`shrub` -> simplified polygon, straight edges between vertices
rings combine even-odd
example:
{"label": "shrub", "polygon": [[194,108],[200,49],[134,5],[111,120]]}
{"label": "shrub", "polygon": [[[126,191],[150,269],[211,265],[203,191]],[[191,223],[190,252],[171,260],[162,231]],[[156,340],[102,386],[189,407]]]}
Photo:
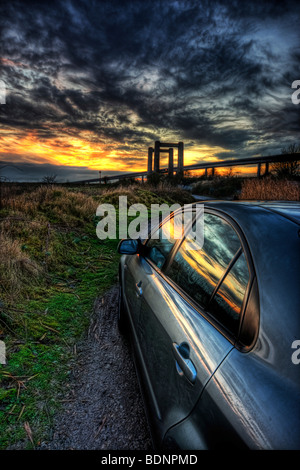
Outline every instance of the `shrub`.
{"label": "shrub", "polygon": [[21,293],[26,293],[26,290],[29,284],[33,285],[38,284],[42,273],[42,268],[26,254],[22,250],[22,244],[17,240],[13,240],[8,236],[0,232],[0,244],[1,248],[0,255],[0,280],[2,288],[10,298],[15,298]]}
{"label": "shrub", "polygon": [[299,182],[295,181],[285,180],[280,179],[268,178],[259,179],[253,178],[244,181],[239,198],[240,199],[245,199],[274,200],[289,200],[300,201],[300,186]]}

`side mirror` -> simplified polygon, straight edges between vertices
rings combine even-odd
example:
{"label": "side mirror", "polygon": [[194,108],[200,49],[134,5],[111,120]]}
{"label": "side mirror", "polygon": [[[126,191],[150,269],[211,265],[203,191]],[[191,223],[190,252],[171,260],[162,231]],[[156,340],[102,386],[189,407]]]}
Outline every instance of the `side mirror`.
{"label": "side mirror", "polygon": [[134,239],[124,239],[120,241],[118,245],[118,252],[121,254],[130,255],[137,254],[139,251],[139,244],[138,240]]}

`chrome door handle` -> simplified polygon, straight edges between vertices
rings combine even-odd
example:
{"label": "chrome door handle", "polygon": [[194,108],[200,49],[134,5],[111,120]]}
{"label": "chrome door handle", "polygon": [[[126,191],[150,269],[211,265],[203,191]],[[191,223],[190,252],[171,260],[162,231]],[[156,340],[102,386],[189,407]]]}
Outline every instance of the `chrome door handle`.
{"label": "chrome door handle", "polygon": [[193,363],[189,358],[190,354],[190,349],[188,343],[182,343],[179,345],[173,342],[173,353],[175,357],[177,370],[180,375],[182,374],[185,375],[188,380],[192,383],[194,383],[196,379],[197,373],[196,369]]}
{"label": "chrome door handle", "polygon": [[139,297],[142,296],[143,292],[141,285],[142,287],[142,281],[138,281],[140,282],[136,283],[135,287],[136,291],[136,295]]}

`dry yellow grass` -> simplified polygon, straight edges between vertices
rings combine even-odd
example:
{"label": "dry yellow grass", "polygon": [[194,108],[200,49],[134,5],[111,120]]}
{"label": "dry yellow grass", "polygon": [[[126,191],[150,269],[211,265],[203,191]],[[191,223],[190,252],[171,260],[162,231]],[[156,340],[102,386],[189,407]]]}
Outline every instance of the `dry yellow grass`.
{"label": "dry yellow grass", "polygon": [[273,178],[269,178],[259,179],[254,178],[244,181],[242,186],[241,193],[239,199],[248,200],[283,200],[300,201],[300,186],[299,182],[295,181],[285,180],[277,180]]}
{"label": "dry yellow grass", "polygon": [[2,288],[11,299],[18,296],[21,291],[26,293],[26,285],[35,285],[50,271],[56,271],[65,258],[63,241],[64,233],[82,231],[94,221],[98,205],[105,202],[118,205],[120,196],[127,196],[128,205],[136,203],[144,203],[148,208],[151,203],[160,203],[166,200],[177,200],[187,197],[180,189],[161,185],[157,188],[139,185],[99,188],[100,187],[71,189],[56,185],[30,186],[14,184],[3,184],[1,188],[0,245],[0,293]]}
{"label": "dry yellow grass", "polygon": [[26,285],[38,282],[40,276],[42,272],[41,267],[27,255],[22,250],[21,243],[17,240],[13,240],[6,234],[0,232],[0,244],[1,248],[0,255],[0,280],[3,290],[12,298],[17,297],[26,287]]}
{"label": "dry yellow grass", "polygon": [[57,251],[60,246],[56,241],[53,226],[66,226],[71,229],[75,227],[82,227],[95,216],[97,202],[91,197],[85,194],[70,191],[65,188],[50,186],[40,186],[28,192],[16,187],[3,186],[1,195],[2,211],[0,222],[0,287],[10,299],[17,298],[21,294],[26,294],[26,286],[37,285],[46,274],[47,268],[57,264],[62,255]]}
{"label": "dry yellow grass", "polygon": [[156,186],[148,184],[134,184],[126,186],[110,187],[103,189],[99,195],[99,204],[104,202],[118,205],[120,196],[126,196],[128,206],[138,203],[144,204],[145,206],[149,207],[154,204],[166,202],[170,204],[177,203],[181,205],[193,202],[194,200],[190,193],[179,188],[166,183],[160,183]]}
{"label": "dry yellow grass", "polygon": [[12,188],[12,190],[6,187],[2,192],[2,207],[12,213],[36,219],[41,218],[45,219],[45,214],[49,213],[49,216],[56,219],[60,223],[64,223],[74,225],[80,224],[80,221],[84,221],[90,219],[95,213],[97,206],[95,199],[80,192],[74,192],[62,187],[48,186],[42,186],[30,191],[26,191],[19,194]]}

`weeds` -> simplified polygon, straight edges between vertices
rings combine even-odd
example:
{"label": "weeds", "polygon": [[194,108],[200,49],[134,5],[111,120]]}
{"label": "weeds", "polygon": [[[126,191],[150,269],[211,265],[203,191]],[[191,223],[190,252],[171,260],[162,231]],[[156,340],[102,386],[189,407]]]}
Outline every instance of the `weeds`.
{"label": "weeds", "polygon": [[77,346],[86,334],[95,299],[117,280],[119,256],[116,251],[117,240],[99,240],[96,236],[95,227],[97,223],[96,210],[99,204],[106,202],[117,204],[120,195],[128,195],[128,204],[140,201],[149,207],[151,203],[176,202],[181,204],[192,201],[192,197],[174,188],[135,185],[123,188],[93,187],[70,189],[55,185],[35,186],[10,185],[2,184],[0,217],[0,338],[6,343],[7,365],[0,365],[0,449],[38,448],[43,439],[48,439],[54,413],[60,407],[61,395],[67,385],[72,364],[76,358]]}
{"label": "weeds", "polygon": [[249,179],[243,182],[241,191],[239,199],[270,200],[281,200],[300,201],[300,185],[298,181],[294,181],[281,179],[277,179],[270,177],[266,178],[258,179],[255,178]]}
{"label": "weeds", "polygon": [[226,177],[215,176],[217,177],[201,180],[195,184],[193,189],[193,193],[199,195],[203,195],[216,198],[222,198],[227,197],[236,198],[240,191],[242,186],[243,178],[230,175]]}
{"label": "weeds", "polygon": [[0,448],[36,448],[42,438],[46,437],[52,417],[59,404],[59,394],[67,380],[75,344],[81,340],[88,325],[95,298],[116,280],[118,258],[115,243],[101,242],[96,238],[94,219],[97,203],[93,197],[61,188],[47,186],[23,192],[16,188],[6,188],[2,193],[2,210],[0,215],[0,336],[6,342],[7,364],[0,367]]}
{"label": "weeds", "polygon": [[8,296],[13,296],[17,297],[23,293],[25,288],[29,284],[33,285],[38,284],[42,273],[42,268],[23,251],[20,241],[11,239],[7,234],[0,232],[0,244],[1,248],[0,257],[0,277],[1,287]]}

